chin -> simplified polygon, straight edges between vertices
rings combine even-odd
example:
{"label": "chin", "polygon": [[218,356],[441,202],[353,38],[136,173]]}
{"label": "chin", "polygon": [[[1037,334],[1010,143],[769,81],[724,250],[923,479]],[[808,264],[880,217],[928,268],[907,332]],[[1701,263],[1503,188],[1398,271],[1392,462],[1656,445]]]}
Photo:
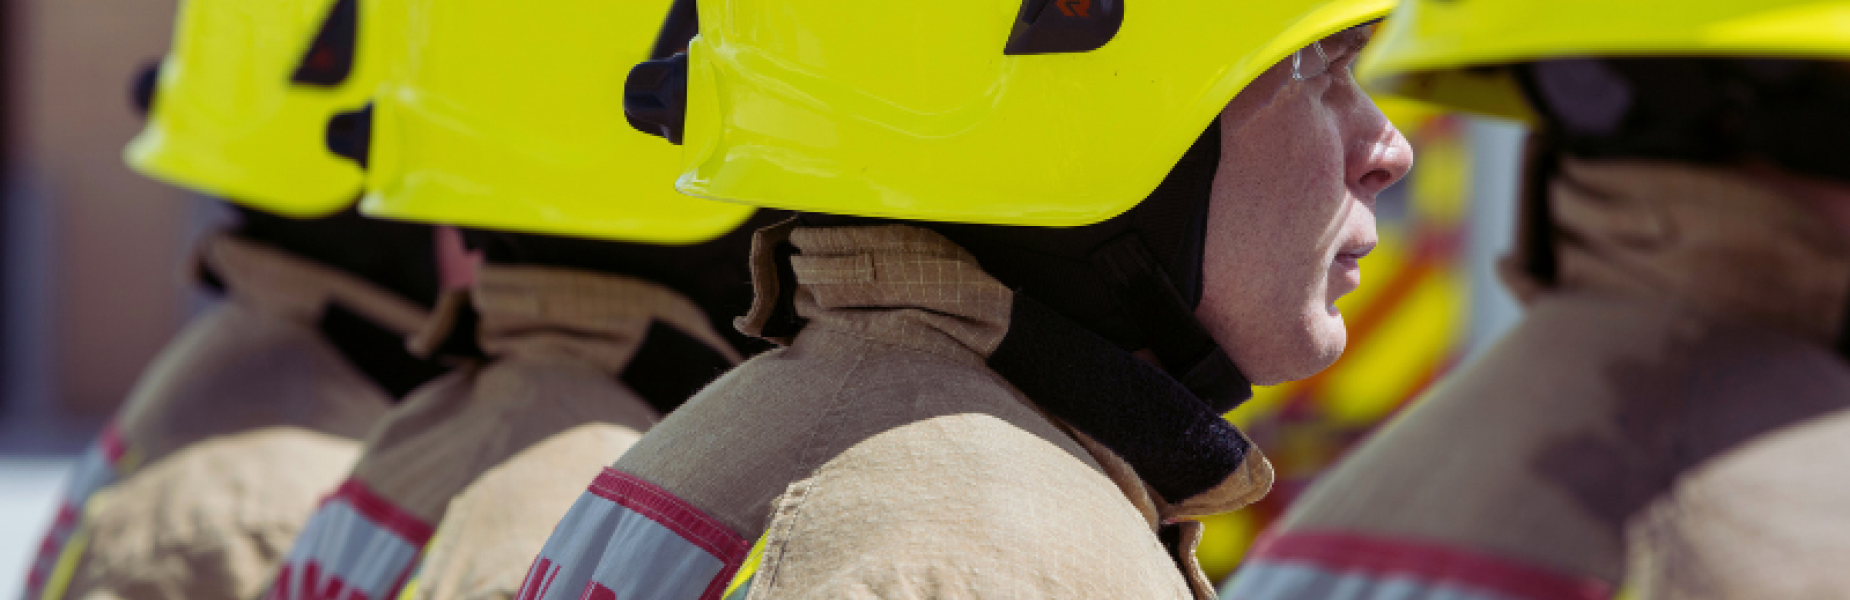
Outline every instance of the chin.
{"label": "chin", "polygon": [[1320,305],[1313,313],[1307,314],[1303,326],[1287,334],[1273,337],[1276,343],[1259,345],[1249,348],[1236,348],[1234,359],[1251,384],[1258,385],[1275,385],[1311,377],[1333,364],[1341,355],[1346,345],[1346,330],[1341,316],[1329,313]]}

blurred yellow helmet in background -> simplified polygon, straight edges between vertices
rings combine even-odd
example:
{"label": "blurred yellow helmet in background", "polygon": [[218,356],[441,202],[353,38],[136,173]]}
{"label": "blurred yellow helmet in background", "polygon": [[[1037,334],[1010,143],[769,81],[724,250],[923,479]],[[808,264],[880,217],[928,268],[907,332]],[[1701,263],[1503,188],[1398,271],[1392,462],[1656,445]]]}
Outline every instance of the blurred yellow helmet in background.
{"label": "blurred yellow helmet in background", "polygon": [[1449,108],[1526,121],[1534,119],[1510,71],[1488,67],[1550,59],[1581,57],[1640,57],[1645,56],[1823,58],[1850,58],[1850,2],[1807,0],[1633,0],[1617,2],[1594,0],[1407,0],[1386,22],[1358,63],[1358,74],[1373,91],[1432,102]]}
{"label": "blurred yellow helmet in background", "polygon": [[363,177],[360,165],[331,151],[327,140],[330,121],[340,114],[361,109],[370,97],[377,70],[369,49],[355,41],[372,24],[360,18],[357,0],[187,0],[181,3],[171,49],[159,68],[146,126],[124,151],[129,166],[153,178],[291,218],[325,216],[352,205],[361,192]]}
{"label": "blurred yellow helmet in background", "polygon": [[709,0],[699,5],[701,35],[689,47],[684,133],[688,164],[677,185],[688,194],[776,208],[879,217],[1009,225],[1074,226],[1104,221],[1143,201],[1236,93],[1266,69],[1315,40],[1386,14],[1394,0],[1280,0],[1252,2],[1193,0],[947,0],[942,2]]}
{"label": "blurred yellow helmet in background", "polygon": [[665,244],[695,243],[713,239],[736,228],[755,211],[753,207],[707,201],[679,194],[672,183],[679,172],[681,150],[664,139],[639,132],[625,120],[623,97],[625,76],[633,65],[649,59],[671,7],[671,0],[571,1],[515,3],[487,0],[385,0],[381,10],[403,11],[407,30],[380,42],[402,45],[382,82],[374,111],[368,192],[361,211],[376,217],[555,235]]}

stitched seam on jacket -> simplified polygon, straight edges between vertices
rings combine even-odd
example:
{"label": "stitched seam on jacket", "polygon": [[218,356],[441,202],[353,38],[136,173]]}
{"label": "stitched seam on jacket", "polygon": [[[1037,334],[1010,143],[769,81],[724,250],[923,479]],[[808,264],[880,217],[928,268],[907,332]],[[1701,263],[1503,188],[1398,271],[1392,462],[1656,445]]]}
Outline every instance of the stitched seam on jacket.
{"label": "stitched seam on jacket", "polygon": [[[831,323],[825,323],[812,320],[805,330],[813,329],[828,333],[837,334],[900,351],[923,354],[961,364],[983,364],[983,357],[965,347],[961,350],[953,351],[942,351],[923,344],[919,345],[904,344],[868,333],[866,327],[854,327]],[[958,356],[967,352],[968,356]],[[985,364],[982,370],[988,370]]]}
{"label": "stitched seam on jacket", "polygon": [[858,352],[852,366],[846,370],[837,387],[830,395],[831,405],[810,431],[801,464],[810,471],[809,476],[789,486],[777,502],[772,514],[772,528],[767,529],[766,545],[757,576],[763,581],[753,583],[747,599],[766,598],[777,582],[777,576],[784,550],[789,541],[789,535],[780,535],[794,528],[803,502],[817,489],[816,479],[818,475],[821,446],[816,443],[819,436],[838,420],[850,402],[845,397],[845,391],[851,381],[855,381],[866,363],[869,352]]}

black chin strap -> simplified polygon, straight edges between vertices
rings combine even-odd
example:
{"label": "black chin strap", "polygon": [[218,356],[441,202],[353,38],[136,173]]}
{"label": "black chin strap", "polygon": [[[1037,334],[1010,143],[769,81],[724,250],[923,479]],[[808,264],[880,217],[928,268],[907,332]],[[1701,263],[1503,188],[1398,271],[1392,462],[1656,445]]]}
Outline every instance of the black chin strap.
{"label": "black chin strap", "polygon": [[[1216,487],[1238,471],[1249,454],[1250,442],[1220,415],[1251,396],[1250,385],[1193,316],[1181,297],[1134,234],[1099,247],[1092,260],[1147,330],[1162,332],[1151,346],[1162,366],[1152,364],[1018,289],[1013,297],[1008,331],[987,361],[989,367],[1045,410],[1115,452],[1166,500],[1174,504]],[[778,270],[776,300],[762,334],[773,337],[795,336],[807,322],[796,315],[794,301],[797,282],[789,259],[798,250],[786,242],[773,249]]]}
{"label": "black chin strap", "polygon": [[1230,411],[1252,396],[1251,384],[1200,322],[1136,233],[1128,233],[1097,249],[1090,258],[1094,268],[1110,285],[1121,302],[1129,309],[1124,311],[1148,336],[1149,347],[1168,373],[1218,414]]}
{"label": "black chin strap", "polygon": [[1077,325],[1032,298],[1018,294],[1014,297],[1008,332],[988,360],[989,366],[1041,407],[1118,454],[1169,503],[1176,503],[1216,487],[1235,473],[1247,458],[1250,443],[1210,405],[1162,370],[1138,358],[1096,334]]}
{"label": "black chin strap", "polygon": [[382,388],[395,400],[403,400],[411,391],[448,371],[448,367],[438,360],[415,356],[406,348],[405,335],[379,325],[366,317],[335,302],[326,305],[316,327],[324,339],[332,345],[357,369]]}
{"label": "black chin strap", "polygon": [[[616,378],[661,414],[669,414],[701,389],[734,365],[725,354],[693,336],[661,320],[653,320],[635,353]],[[490,357],[478,343],[481,317],[471,302],[463,302],[453,316],[454,322],[430,353],[435,357],[481,359]]]}

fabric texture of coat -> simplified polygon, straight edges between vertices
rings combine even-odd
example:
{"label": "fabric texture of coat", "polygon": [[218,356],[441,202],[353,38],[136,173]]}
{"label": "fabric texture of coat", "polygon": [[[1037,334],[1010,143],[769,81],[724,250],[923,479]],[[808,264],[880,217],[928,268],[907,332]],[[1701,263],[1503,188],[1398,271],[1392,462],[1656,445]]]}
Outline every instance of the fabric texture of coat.
{"label": "fabric texture of coat", "polygon": [[[653,323],[661,321],[735,361],[737,356],[694,304],[667,288],[635,279],[576,270],[491,264],[481,268],[467,301],[478,316],[477,341],[489,361],[461,368],[416,390],[368,434],[364,452],[348,478],[325,501],[290,550],[271,587],[270,598],[462,598],[509,598],[519,587],[526,565],[590,476],[636,441],[661,415],[617,378],[643,345]],[[461,304],[447,301],[418,343],[429,347],[446,336]]]}
{"label": "fabric texture of coat", "polygon": [[277,557],[314,508],[301,498],[337,483],[358,452],[358,440],[393,400],[320,335],[316,324],[323,311],[335,304],[389,330],[409,334],[421,326],[427,311],[365,281],[264,245],[227,234],[204,240],[198,254],[199,267],[222,283],[228,299],[192,321],[148,367],[118,415],[77,466],[60,514],[31,578],[42,586],[32,598],[249,598],[261,590]]}
{"label": "fabric texture of coat", "polygon": [[1558,276],[1551,286],[1512,272],[1511,282],[1529,311],[1510,333],[1376,433],[1320,481],[1256,547],[1225,596],[1246,600],[1374,598],[1451,599],[1608,598],[1625,583],[1641,598],[1835,598],[1850,588],[1850,517],[1837,508],[1850,501],[1850,483],[1836,474],[1850,438],[1850,366],[1837,350],[1850,303],[1850,239],[1765,183],[1721,170],[1645,162],[1568,162],[1547,191]]}
{"label": "fabric texture of coat", "polygon": [[1270,465],[1255,452],[1209,490],[1168,503],[1118,454],[1044,411],[985,365],[1010,328],[1012,291],[984,273],[968,253],[932,231],[906,226],[794,228],[788,223],[759,231],[752,261],[758,302],[739,328],[762,333],[780,289],[792,294],[796,312],[808,321],[792,339],[726,374],[674,413],[593,482],[533,563],[521,598],[593,598],[718,599],[733,580],[755,539],[764,548],[755,576],[741,594],[751,598],[1209,598],[1214,592],[1193,557],[1201,526],[1190,517],[1235,510],[1263,496],[1272,481]]}

